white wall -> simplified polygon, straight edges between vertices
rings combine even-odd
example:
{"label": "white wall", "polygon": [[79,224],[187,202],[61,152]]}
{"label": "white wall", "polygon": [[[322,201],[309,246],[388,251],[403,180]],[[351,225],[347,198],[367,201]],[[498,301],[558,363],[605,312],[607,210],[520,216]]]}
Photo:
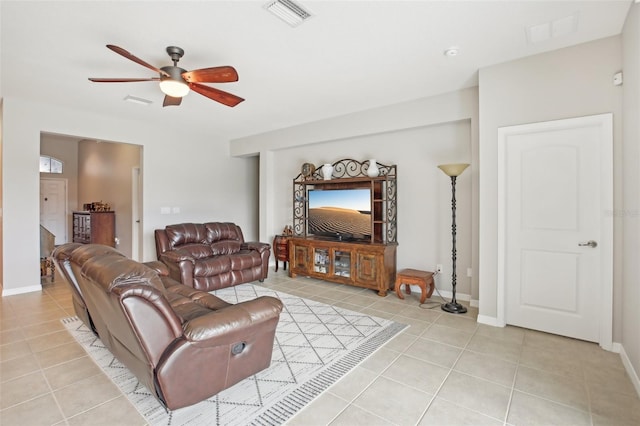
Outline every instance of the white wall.
{"label": "white wall", "polygon": [[115,218],[115,231],[116,243],[115,247],[127,256],[132,258],[133,193],[132,171],[134,167],[140,167],[142,154],[140,146],[130,144],[103,142],[85,139],[78,143],[78,179],[80,183],[78,189],[78,201],[80,208],[84,203],[99,202],[108,203],[114,212]]}
{"label": "white wall", "polygon": [[398,166],[398,239],[397,266],[433,270],[436,263],[444,263],[445,273],[438,280],[438,288],[450,289],[451,257],[451,180],[436,167],[440,163],[470,162],[474,165],[457,179],[457,205],[458,293],[477,300],[477,289],[473,284],[474,280],[466,277],[466,268],[476,265],[477,230],[476,199],[476,143],[477,91],[476,88],[343,116],[232,141],[231,146],[232,155],[246,155],[260,152],[261,158],[261,238],[269,240],[287,224],[292,224],[292,180],[299,174],[302,163],[309,162],[319,165],[347,158],[363,161],[373,157],[382,164]]}
{"label": "white wall", "polygon": [[[621,116],[621,105],[622,88],[613,85],[613,75],[622,68],[621,37],[612,37],[481,69],[479,75],[480,95],[479,99],[480,121],[480,247],[480,296],[479,314],[482,319],[489,322],[497,318],[497,128],[505,126],[612,112],[614,121],[614,208],[621,206]],[[619,341],[621,334],[621,230],[619,219],[614,221],[614,341]]]}
{"label": "white wall", "polygon": [[[189,133],[186,129],[173,127],[164,120],[158,120],[151,123],[135,122],[11,98],[3,98],[2,141],[3,232],[3,266],[2,273],[3,295],[40,290],[39,263],[39,172],[40,132],[98,139],[118,141],[144,146],[143,178],[144,204],[143,227],[144,237],[143,260],[155,260],[154,229],[173,223],[218,220],[234,221],[242,227],[247,239],[254,239],[258,236],[257,217],[256,159],[230,158],[227,141],[212,140],[208,135]],[[161,215],[159,209],[164,206],[180,207],[180,214]]]}
{"label": "white wall", "polygon": [[640,309],[640,287],[637,282],[640,275],[640,199],[640,32],[640,4],[633,4],[629,13],[622,36],[623,54],[623,159],[623,207],[618,216],[623,220],[624,231],[622,292],[622,330],[621,339],[623,360],[632,377],[636,377],[636,390],[640,395],[640,384],[637,379],[640,372]]}

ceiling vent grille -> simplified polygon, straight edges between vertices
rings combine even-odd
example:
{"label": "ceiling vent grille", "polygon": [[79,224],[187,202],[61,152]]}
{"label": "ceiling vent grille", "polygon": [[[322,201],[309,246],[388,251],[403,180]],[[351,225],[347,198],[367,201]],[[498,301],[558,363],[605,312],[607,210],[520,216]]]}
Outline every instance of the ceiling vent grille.
{"label": "ceiling vent grille", "polygon": [[312,16],[310,12],[298,4],[290,0],[277,0],[268,2],[265,6],[267,10],[293,27],[300,25],[304,21]]}

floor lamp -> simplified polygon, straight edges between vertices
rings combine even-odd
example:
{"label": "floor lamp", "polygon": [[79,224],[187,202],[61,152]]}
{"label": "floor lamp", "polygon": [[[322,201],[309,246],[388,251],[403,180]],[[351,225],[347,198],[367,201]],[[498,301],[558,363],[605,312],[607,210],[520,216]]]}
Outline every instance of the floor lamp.
{"label": "floor lamp", "polygon": [[460,163],[462,164],[449,164],[437,165],[445,174],[451,178],[452,192],[452,245],[452,301],[441,305],[442,310],[451,313],[462,314],[467,312],[467,308],[458,303],[456,299],[456,206],[455,189],[456,179],[470,164]]}

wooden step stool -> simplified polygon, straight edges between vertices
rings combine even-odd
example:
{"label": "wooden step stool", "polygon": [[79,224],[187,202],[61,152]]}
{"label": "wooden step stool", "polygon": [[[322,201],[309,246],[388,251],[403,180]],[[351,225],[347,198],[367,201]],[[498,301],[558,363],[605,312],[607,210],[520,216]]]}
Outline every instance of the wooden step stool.
{"label": "wooden step stool", "polygon": [[424,271],[413,269],[404,269],[396,274],[395,289],[397,295],[400,299],[404,299],[401,290],[402,284],[406,284],[406,288],[405,290],[406,294],[411,294],[410,285],[417,285],[421,288],[421,292],[420,304],[424,303],[427,298],[430,298],[435,288],[435,283],[433,277],[434,273],[429,271]]}

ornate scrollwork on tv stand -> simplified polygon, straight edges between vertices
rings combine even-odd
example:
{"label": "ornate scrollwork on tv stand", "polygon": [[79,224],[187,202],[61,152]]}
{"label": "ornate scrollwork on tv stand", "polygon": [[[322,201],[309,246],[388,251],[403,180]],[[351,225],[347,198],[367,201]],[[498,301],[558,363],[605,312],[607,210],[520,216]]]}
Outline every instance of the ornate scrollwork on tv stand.
{"label": "ornate scrollwork on tv stand", "polygon": [[[293,179],[293,236],[289,241],[290,265],[290,274],[293,278],[297,275],[311,276],[329,281],[377,290],[380,296],[385,296],[388,290],[392,288],[395,281],[396,263],[397,229],[397,166],[378,163],[378,176],[371,177],[367,175],[369,160],[361,162],[351,159],[342,159],[332,164],[333,172],[330,180],[324,180],[321,164],[314,167],[312,172],[305,175],[301,173]],[[313,189],[339,189],[369,188],[371,196],[371,234],[369,238],[355,242],[346,241],[340,238],[330,239],[309,235],[308,200],[308,190]],[[316,262],[326,258],[326,264]]]}
{"label": "ornate scrollwork on tv stand", "polygon": [[308,237],[308,218],[307,197],[309,189],[318,188],[370,188],[372,196],[371,205],[371,243],[397,243],[397,166],[377,163],[379,171],[378,177],[369,177],[367,173],[369,166],[369,160],[362,162],[351,159],[342,159],[332,164],[333,168],[332,178],[325,181],[322,172],[322,165],[316,166],[312,174],[307,177],[301,173],[293,179],[293,232],[296,237]]}

